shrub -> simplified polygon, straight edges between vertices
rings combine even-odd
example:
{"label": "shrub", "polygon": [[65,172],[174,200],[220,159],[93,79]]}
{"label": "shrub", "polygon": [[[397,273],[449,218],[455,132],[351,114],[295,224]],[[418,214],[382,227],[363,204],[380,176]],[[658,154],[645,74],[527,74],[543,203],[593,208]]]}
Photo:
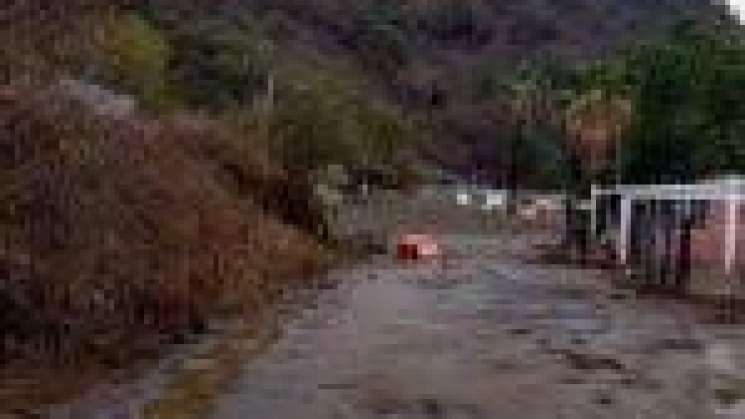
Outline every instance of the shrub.
{"label": "shrub", "polygon": [[681,29],[663,42],[641,45],[630,52],[623,63],[624,74],[633,98],[635,117],[623,151],[623,174],[626,179],[637,182],[665,182],[688,181],[707,174],[745,171],[745,166],[739,157],[745,152],[742,127],[745,98],[745,45],[740,37],[720,33],[706,34],[690,29]]}
{"label": "shrub", "polygon": [[270,117],[272,148],[288,165],[312,169],[334,163],[348,166],[391,162],[398,149],[406,146],[411,133],[407,123],[392,109],[363,97],[354,82],[336,76],[333,71],[313,69],[308,72],[293,73],[292,79],[284,81],[278,93],[274,111]]}
{"label": "shrub", "polygon": [[[116,120],[93,115],[89,109],[57,90],[15,86],[3,94],[0,114],[9,143],[0,170],[3,181],[0,233],[9,243],[0,254],[0,268],[3,272],[3,296],[33,313],[34,321],[7,326],[8,333],[37,335],[48,332],[71,351],[92,351],[97,354],[126,347],[131,337],[171,332],[200,324],[216,305],[231,296],[250,309],[266,302],[280,288],[311,273],[320,255],[315,240],[280,221],[278,212],[261,209],[259,186],[263,182],[275,191],[289,188],[288,177],[259,156],[244,153],[226,157],[218,153],[230,144],[219,123],[186,118],[191,124],[150,120],[137,116]],[[222,177],[231,159],[237,160],[245,179],[256,178],[242,194],[230,189]],[[69,355],[52,346],[48,357]],[[4,312],[6,322],[15,314]],[[283,264],[269,263],[281,257]],[[31,331],[29,325],[44,325]],[[100,347],[102,338],[110,343]]]}
{"label": "shrub", "polygon": [[265,92],[265,86],[268,73],[271,68],[273,44],[262,35],[259,23],[246,17],[239,25],[221,20],[204,20],[181,22],[179,26],[168,33],[174,48],[171,76],[176,84],[182,88],[186,97],[190,104],[218,109],[233,105],[250,105],[252,99],[256,94]]}
{"label": "shrub", "polygon": [[102,35],[99,40],[98,51],[100,58],[100,69],[96,75],[109,84],[116,86],[129,93],[137,95],[145,105],[155,107],[167,106],[172,100],[173,91],[168,84],[168,67],[172,49],[162,33],[156,29],[140,16],[133,12],[115,17],[102,25]]}

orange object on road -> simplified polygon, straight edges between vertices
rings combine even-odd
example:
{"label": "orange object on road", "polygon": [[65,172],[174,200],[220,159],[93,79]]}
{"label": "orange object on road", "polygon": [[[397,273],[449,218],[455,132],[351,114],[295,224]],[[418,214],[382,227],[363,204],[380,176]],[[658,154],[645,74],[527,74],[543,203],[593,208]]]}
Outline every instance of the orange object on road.
{"label": "orange object on road", "polygon": [[440,247],[431,236],[423,234],[405,234],[399,238],[396,247],[396,256],[398,260],[417,260],[425,258],[439,256],[441,253]]}

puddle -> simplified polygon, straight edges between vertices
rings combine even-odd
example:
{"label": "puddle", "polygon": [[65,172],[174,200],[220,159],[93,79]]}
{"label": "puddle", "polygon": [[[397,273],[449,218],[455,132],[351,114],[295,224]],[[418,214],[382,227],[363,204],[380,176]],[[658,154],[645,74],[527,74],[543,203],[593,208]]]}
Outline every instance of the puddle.
{"label": "puddle", "polygon": [[[598,292],[592,272],[524,264],[499,254],[501,248],[512,246],[507,239],[482,238],[466,235],[447,237],[452,248],[470,249],[460,267],[447,272],[453,286],[446,288],[429,287],[426,280],[437,271],[396,265],[389,259],[354,268],[349,275],[363,279],[326,292],[300,318],[288,324],[272,350],[241,366],[238,378],[215,401],[214,418],[273,417],[305,419],[398,417],[403,418],[427,418],[556,417],[557,412],[579,419],[600,417],[603,411],[611,417],[644,417],[644,409],[657,412],[659,418],[712,417],[711,406],[734,409],[745,399],[745,382],[733,372],[743,371],[745,342],[740,336],[723,337],[697,321],[693,308],[673,299],[637,298],[635,294],[620,291]],[[730,378],[717,381],[710,377],[716,371]],[[700,400],[690,396],[695,391],[705,395]]]}

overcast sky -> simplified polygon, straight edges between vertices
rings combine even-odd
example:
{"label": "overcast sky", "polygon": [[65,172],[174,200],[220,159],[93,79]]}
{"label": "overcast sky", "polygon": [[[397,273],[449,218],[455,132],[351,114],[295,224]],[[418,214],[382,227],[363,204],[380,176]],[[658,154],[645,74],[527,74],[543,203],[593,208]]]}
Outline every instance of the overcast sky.
{"label": "overcast sky", "polygon": [[745,17],[744,19],[745,11],[745,0],[728,0],[728,2],[733,10],[734,14],[738,15],[740,17],[740,21],[745,23]]}

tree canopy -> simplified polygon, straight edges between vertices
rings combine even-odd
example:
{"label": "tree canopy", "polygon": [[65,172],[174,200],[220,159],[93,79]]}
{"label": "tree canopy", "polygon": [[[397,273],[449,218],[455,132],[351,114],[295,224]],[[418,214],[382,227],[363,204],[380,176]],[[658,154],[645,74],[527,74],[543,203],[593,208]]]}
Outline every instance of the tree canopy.
{"label": "tree canopy", "polygon": [[745,103],[745,45],[741,36],[722,32],[706,33],[691,27],[680,26],[672,35],[661,41],[644,43],[629,50],[620,60],[599,64],[585,73],[588,86],[594,84],[607,92],[623,92],[632,100],[633,116],[629,128],[624,135],[620,158],[621,177],[624,182],[659,183],[692,181],[702,176],[731,173],[741,173],[745,171]]}

